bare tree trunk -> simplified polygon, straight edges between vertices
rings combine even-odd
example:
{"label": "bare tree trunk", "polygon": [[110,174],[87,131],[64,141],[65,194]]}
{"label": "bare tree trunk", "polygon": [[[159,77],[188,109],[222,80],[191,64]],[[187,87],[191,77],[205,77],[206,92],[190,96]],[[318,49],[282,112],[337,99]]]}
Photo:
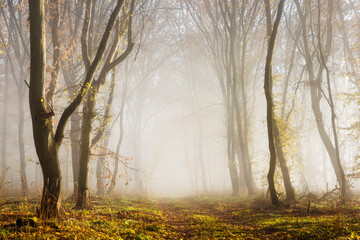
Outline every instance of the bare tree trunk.
{"label": "bare tree trunk", "polygon": [[[346,196],[346,192],[347,188],[346,183],[345,174],[342,167],[340,156],[338,139],[335,120],[336,118],[335,109],[333,99],[331,86],[330,81],[330,75],[329,70],[327,66],[327,60],[330,53],[332,38],[332,25],[333,7],[334,1],[329,1],[328,3],[329,13],[327,21],[327,36],[325,54],[323,53],[321,45],[320,30],[320,0],[318,0],[318,17],[319,25],[318,38],[320,54],[321,59],[321,63],[325,69],[326,75],[328,95],[328,102],[330,107],[331,113],[331,119],[332,129],[334,141],[335,159],[336,167],[338,170],[338,179],[340,186],[340,191],[342,200],[344,203]],[[326,53],[326,58],[325,56]]]}
{"label": "bare tree trunk", "polygon": [[52,118],[53,114],[44,103],[43,90],[45,79],[46,56],[45,55],[45,25],[44,0],[33,0],[29,2],[30,22],[31,57],[30,80],[30,89],[29,98],[32,121],[34,139],[36,150],[42,169],[44,182],[40,210],[40,216],[46,218],[57,216],[60,214],[61,202],[61,178],[59,161],[58,156],[59,143],[54,141],[54,135],[52,123]]}
{"label": "bare tree trunk", "polygon": [[[19,131],[18,136],[19,149],[20,159],[20,170],[22,190],[22,195],[26,197],[27,191],[28,193],[27,184],[26,166],[25,157],[24,134],[24,95],[19,93],[19,120],[18,127]],[[20,90],[18,91],[23,91],[23,87],[18,89]]]}
{"label": "bare tree trunk", "polygon": [[20,79],[18,88],[19,110],[18,136],[19,151],[20,157],[20,171],[22,187],[22,195],[26,197],[27,191],[28,193],[27,184],[26,165],[25,158],[25,154],[24,133],[24,123],[25,119],[24,115],[25,85],[21,80],[24,79],[24,75],[22,66],[20,66]]}
{"label": "bare tree trunk", "polygon": [[[105,161],[106,157],[105,153],[102,153],[100,157],[98,159],[96,168],[97,184],[97,195],[99,196],[103,196],[105,193]],[[110,132],[106,132],[105,137],[102,144],[104,149],[107,149],[109,141],[110,136]]]}
{"label": "bare tree trunk", "polygon": [[[57,216],[59,212],[61,189],[61,178],[58,155],[58,150],[63,139],[66,125],[71,115],[76,111],[91,88],[95,74],[102,60],[107,47],[109,38],[124,2],[123,0],[119,0],[111,14],[98,48],[93,62],[91,64],[88,55],[84,55],[84,63],[89,65],[87,68],[85,79],[77,95],[74,99],[65,109],[60,118],[55,132],[54,133],[52,117],[55,115],[52,105],[54,95],[49,94],[53,91],[52,87],[47,93],[45,99],[44,95],[45,91],[46,70],[46,49],[44,0],[33,0],[29,2],[30,22],[30,35],[31,57],[30,80],[30,90],[29,98],[34,138],[37,153],[43,171],[44,179],[44,187],[40,215],[44,217],[50,217]],[[59,55],[60,46],[56,46],[56,42],[53,40],[53,63],[54,73],[52,71],[50,85],[56,86],[58,77],[59,59],[54,58]],[[56,1],[56,6],[55,10],[59,18],[60,1]],[[112,63],[115,64],[122,61],[121,56]],[[87,0],[87,10],[91,5],[91,0]],[[81,177],[78,184],[81,185]],[[86,26],[83,28],[86,33]],[[82,189],[84,192],[88,189]],[[85,18],[89,18],[88,14]],[[88,181],[85,177],[84,181]]]}
{"label": "bare tree trunk", "polygon": [[280,168],[282,172],[283,179],[286,192],[286,201],[294,201],[295,199],[295,192],[292,186],[290,176],[285,157],[282,146],[281,147],[280,133],[277,124],[273,124],[273,131],[275,143],[276,152],[279,162]]}
{"label": "bare tree trunk", "polygon": [[71,129],[70,133],[71,151],[72,160],[73,178],[73,195],[76,199],[78,194],[78,190],[80,165],[80,132],[81,126],[80,121],[81,123],[81,118],[79,112],[74,112],[72,116],[71,117]]}
{"label": "bare tree trunk", "polygon": [[[77,111],[71,115],[70,126],[70,132],[71,158],[72,163],[73,185],[73,193],[71,197],[72,198],[76,199],[78,194],[79,169],[80,162],[79,157],[80,159],[80,138],[81,120],[80,113]],[[74,71],[74,66],[72,65],[67,68],[62,68],[62,71],[66,85],[69,90],[68,93],[68,97],[71,98],[77,93],[75,88],[76,84],[75,78],[76,78]]]}
{"label": "bare tree trunk", "polygon": [[323,155],[322,157],[323,161],[323,176],[324,184],[326,191],[327,193],[328,191],[328,187],[327,172],[326,159],[327,161],[326,157],[326,153],[325,151],[321,151],[323,152],[322,156]]}
{"label": "bare tree trunk", "polygon": [[229,88],[230,97],[233,104],[234,110],[234,132],[236,129],[239,144],[240,148],[241,158],[237,160],[242,161],[242,171],[247,189],[250,195],[254,193],[253,186],[253,180],[249,177],[253,174],[251,174],[251,169],[249,168],[250,162],[248,158],[249,156],[245,141],[247,141],[244,136],[241,122],[242,122],[237,94],[238,93],[237,88],[238,79],[237,68],[235,57],[235,46],[237,31],[236,21],[237,13],[236,9],[236,5],[233,1],[231,5],[232,6],[231,11],[228,3],[224,3],[224,9],[221,8],[221,13],[227,27],[229,45],[228,52],[226,52],[228,60],[226,70],[227,81],[229,85],[228,90]]}
{"label": "bare tree trunk", "polygon": [[[304,53],[305,59],[307,64],[306,65],[309,77],[311,98],[311,104],[312,108],[315,118],[319,134],[324,144],[329,156],[339,184],[341,189],[341,194],[343,199],[345,198],[346,190],[346,181],[344,172],[337,151],[325,129],[323,117],[320,106],[321,95],[319,87],[321,74],[322,76],[323,65],[320,67],[316,82],[314,72],[314,68],[307,38],[306,17],[302,11],[298,0],[294,0],[298,11],[302,28],[302,32],[304,49]],[[325,51],[323,55],[321,62],[326,63],[328,57],[330,53],[332,37],[331,23],[332,19],[332,9],[333,1],[328,1],[330,17],[329,16],[327,20],[327,30],[331,32],[327,32],[327,40],[325,46]],[[333,129],[333,133],[336,132],[336,129]],[[332,117],[333,119],[333,112]]]}
{"label": "bare tree trunk", "polygon": [[[107,25],[107,29],[110,30],[105,32],[99,46],[98,51],[101,49],[102,51],[106,49],[106,42],[103,47],[102,44],[104,38],[109,39],[111,34],[111,30],[117,22],[117,30],[115,35],[115,39],[112,44],[110,51],[108,53],[106,61],[101,70],[97,80],[94,83],[92,88],[87,97],[86,101],[83,106],[83,117],[81,129],[81,141],[80,160],[79,183],[79,190],[78,197],[76,200],[76,208],[81,209],[87,208],[89,204],[89,191],[88,187],[89,169],[91,152],[91,148],[101,137],[104,131],[106,125],[100,124],[100,129],[93,139],[91,140],[93,120],[95,113],[96,97],[100,88],[105,82],[107,75],[113,68],[126,59],[132,50],[134,44],[132,41],[132,20],[135,4],[135,0],[131,1],[127,24],[128,42],[126,50],[115,59],[113,59],[118,48],[120,37],[120,20],[117,21],[118,15],[124,4],[124,0],[118,0],[118,1],[111,15]],[[84,61],[87,69],[90,69],[90,59],[88,49],[87,35],[88,35],[87,29],[91,13],[88,12],[91,8],[91,0],[86,5],[86,24],[84,23],[82,38],[82,52]],[[109,97],[109,101],[108,106],[111,106],[112,97]],[[107,108],[105,117],[111,111]],[[114,81],[111,89],[113,95]]]}
{"label": "bare tree trunk", "polygon": [[[128,82],[128,77],[126,74],[123,88],[123,92],[121,105],[119,115],[120,113],[119,119],[120,131],[119,138],[116,149],[116,155],[119,155],[120,153],[120,148],[122,143],[124,132],[124,114],[125,104],[127,96]],[[120,159],[116,159],[115,164],[114,171],[112,175],[111,181],[107,194],[110,194],[113,190],[116,185],[116,178],[118,174],[119,168],[119,163]]]}
{"label": "bare tree trunk", "polygon": [[233,141],[234,137],[233,131],[234,127],[234,118],[233,109],[230,103],[228,101],[227,112],[228,110],[227,129],[227,150],[228,164],[230,175],[232,185],[233,195],[238,197],[239,193],[239,178],[237,168],[236,169],[235,155],[234,150],[235,152],[234,139]]}
{"label": "bare tree trunk", "polygon": [[1,190],[3,186],[2,187],[3,181],[6,181],[7,161],[7,129],[8,109],[9,103],[8,105],[9,91],[9,81],[10,83],[8,67],[9,69],[8,63],[9,59],[5,59],[5,85],[3,101],[3,105],[2,134],[2,163],[1,167],[2,167],[0,182]]}
{"label": "bare tree trunk", "polygon": [[[243,33],[243,35],[242,44],[243,44],[241,56],[240,82],[241,92],[243,107],[243,130],[244,148],[246,159],[245,157],[246,170],[248,177],[247,181],[248,181],[249,188],[251,189],[251,193],[254,193],[255,191],[252,167],[250,155],[249,150],[249,143],[248,145],[249,137],[248,138],[249,134],[248,135],[249,129],[248,118],[249,118],[248,114],[247,105],[247,95],[245,91],[245,62],[246,58],[245,56],[247,44],[247,38],[245,33]],[[241,127],[241,123],[240,121],[240,125]]]}
{"label": "bare tree trunk", "polygon": [[93,100],[96,95],[94,91],[88,93],[87,100],[83,104],[83,118],[81,128],[81,141],[79,178],[78,195],[76,199],[76,208],[83,209],[88,207],[89,203],[89,192],[88,185],[90,164],[91,150],[91,144],[92,128],[95,111],[95,106],[96,102]]}
{"label": "bare tree trunk", "polygon": [[[295,200],[295,192],[293,188],[291,183],[290,176],[285,157],[282,147],[279,128],[274,116],[272,116],[273,120],[272,127],[272,132],[274,139],[273,139],[275,146],[276,155],[279,162],[282,173],[283,180],[286,192],[286,199],[287,201],[291,201]],[[266,4],[267,18],[267,32],[268,36],[272,36],[272,28],[271,19],[270,6],[267,2]],[[284,96],[283,101],[283,105],[284,107],[287,91],[287,87],[288,81],[288,77],[285,82]],[[272,99],[272,81],[270,84],[271,91],[270,93]],[[270,67],[270,73],[270,78],[272,78],[272,71]],[[276,114],[272,110],[272,115]],[[269,43],[270,45],[270,40]],[[291,67],[290,70],[291,72]],[[273,109],[274,105],[272,108]]]}
{"label": "bare tree trunk", "polygon": [[348,58],[346,62],[347,64],[349,61],[352,70],[352,74],[351,77],[354,78],[353,83],[357,88],[360,92],[360,80],[359,82],[360,76],[359,69],[357,64],[356,63],[356,58],[355,58],[352,50],[351,50],[348,36],[347,32],[345,28],[343,11],[342,10],[341,5],[339,1],[338,1],[334,4],[337,4],[337,9],[339,13],[340,23],[338,26],[341,35],[343,40],[344,46],[346,53],[348,56]]}
{"label": "bare tree trunk", "polygon": [[274,140],[273,127],[276,122],[274,121],[273,112],[272,86],[271,63],[275,41],[277,30],[280,23],[284,2],[284,0],[281,0],[278,5],[277,15],[272,29],[270,32],[271,25],[271,21],[270,4],[269,0],[265,0],[266,13],[268,29],[268,36],[271,31],[270,38],[268,44],[268,48],[266,60],[265,71],[264,86],[265,94],[267,102],[267,120],[268,136],[270,155],[270,164],[268,176],[269,189],[273,206],[274,205],[279,205],[279,201],[277,195],[274,182],[274,176],[276,164],[276,155],[275,144]]}
{"label": "bare tree trunk", "polygon": [[200,127],[199,125],[200,136],[198,149],[199,153],[199,160],[201,172],[201,176],[203,189],[204,193],[206,193],[208,192],[207,181],[205,168],[203,156],[203,130],[201,124],[202,123],[199,123]]}

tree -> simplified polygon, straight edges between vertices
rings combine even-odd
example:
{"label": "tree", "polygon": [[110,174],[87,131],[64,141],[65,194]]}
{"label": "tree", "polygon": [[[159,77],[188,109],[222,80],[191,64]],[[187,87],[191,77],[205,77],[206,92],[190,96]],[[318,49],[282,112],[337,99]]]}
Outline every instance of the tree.
{"label": "tree", "polygon": [[[64,79],[69,99],[72,99],[77,93],[78,87],[81,83],[82,78],[81,65],[81,50],[77,47],[77,43],[80,39],[80,28],[81,18],[83,15],[83,1],[66,1],[64,4],[65,13],[62,21],[68,27],[62,29],[63,33],[63,38],[67,39],[67,41],[63,42],[63,48],[66,50],[62,52],[61,65],[62,74]],[[78,191],[79,166],[80,148],[80,133],[81,119],[79,109],[71,115],[70,122],[70,137],[73,183],[73,193],[72,197],[76,198]]]}
{"label": "tree", "polygon": [[[29,100],[35,146],[42,170],[43,174],[43,190],[40,208],[39,212],[41,217],[48,218],[61,215],[61,174],[58,153],[64,134],[65,125],[73,112],[79,107],[92,84],[95,73],[103,57],[112,30],[122,7],[124,1],[119,0],[117,4],[112,12],[100,43],[94,60],[90,66],[83,83],[75,99],[67,107],[61,116],[55,132],[52,119],[54,115],[53,107],[46,101],[52,97],[50,96],[45,99],[46,65],[45,19],[44,0],[35,0],[29,2],[30,24],[30,51],[31,55]],[[56,6],[59,6],[60,2],[58,0]],[[92,0],[88,0],[88,5],[91,1]]]}
{"label": "tree", "polygon": [[[76,208],[82,209],[88,207],[89,201],[89,195],[88,184],[91,148],[100,138],[104,131],[104,127],[100,128],[100,135],[96,134],[94,138],[92,138],[92,133],[93,121],[95,114],[95,108],[97,95],[101,86],[105,83],[107,75],[112,69],[125,60],[132,50],[134,44],[132,41],[132,19],[135,6],[135,0],[131,0],[129,10],[126,14],[127,18],[120,19],[116,25],[117,30],[116,33],[115,38],[110,48],[105,62],[100,71],[99,77],[94,82],[83,106],[83,116],[81,128],[81,145],[80,158],[79,181],[79,191],[76,200]],[[92,6],[91,1],[86,4],[86,10],[84,26],[82,36],[82,54],[86,69],[90,69],[90,61],[88,48],[89,44],[87,37],[88,31],[87,29],[90,23]],[[123,33],[122,28],[125,22],[127,27],[127,45],[126,49],[123,53],[116,57],[118,50],[120,40]],[[122,1],[121,6],[124,6],[124,1]]]}
{"label": "tree", "polygon": [[276,153],[274,137],[274,126],[276,123],[274,117],[273,106],[274,108],[272,93],[272,72],[271,68],[273,52],[277,32],[280,22],[284,4],[285,0],[280,0],[278,5],[276,18],[274,24],[271,30],[271,25],[270,2],[269,0],[265,0],[266,14],[268,30],[268,34],[271,33],[268,43],[268,47],[265,67],[264,88],[267,105],[267,122],[268,136],[268,140],[270,155],[270,165],[268,174],[267,178],[268,178],[269,189],[271,197],[272,204],[276,206],[279,205],[279,201],[277,195],[274,182],[274,176],[276,164]]}
{"label": "tree", "polygon": [[[320,102],[323,95],[323,91],[321,87],[321,78],[324,68],[324,63],[326,63],[331,50],[332,40],[332,20],[333,4],[330,0],[328,6],[327,29],[327,38],[322,55],[318,72],[316,74],[314,68],[314,62],[312,58],[312,54],[309,46],[308,33],[306,22],[307,13],[304,13],[298,0],[294,0],[296,5],[299,16],[302,29],[303,53],[306,63],[306,69],[307,69],[310,86],[311,105],[317,126],[318,132],[328,153],[330,159],[339,185],[342,198],[344,199],[346,195],[346,180],[338,152],[336,141],[334,146],[325,128],[324,120],[320,105]],[[334,127],[333,120],[332,121],[332,128],[335,139],[337,138]],[[334,109],[332,109],[332,119],[334,116]],[[333,106],[330,101],[330,107]],[[321,42],[321,39],[317,40]]]}
{"label": "tree", "polygon": [[245,64],[250,58],[246,53],[248,46],[248,39],[254,37],[257,24],[261,19],[259,12],[260,1],[245,2],[235,1],[214,1],[206,0],[199,2],[187,0],[186,5],[189,10],[192,19],[199,32],[199,36],[202,40],[206,53],[213,65],[214,70],[217,75],[226,111],[227,153],[228,163],[231,181],[234,195],[239,195],[239,184],[244,180],[248,193],[251,194],[255,191],[253,181],[249,143],[249,137],[250,127],[249,120],[250,114],[248,110],[248,95],[246,89],[249,83],[249,74],[245,74]]}
{"label": "tree", "polygon": [[[25,117],[25,108],[26,85],[23,80],[26,78],[25,67],[29,60],[29,49],[26,43],[26,30],[23,24],[25,16],[23,13],[24,7],[19,3],[14,3],[13,1],[7,0],[8,11],[8,15],[4,12],[5,7],[1,7],[1,11],[7,31],[7,41],[0,30],[0,38],[3,43],[8,43],[5,51],[6,51],[7,60],[11,71],[12,77],[17,87],[18,99],[18,142],[19,150],[20,172],[22,195],[26,195],[28,191],[26,170],[25,153],[24,131]],[[13,56],[11,53],[11,48],[13,51]],[[17,63],[14,60],[16,59]]]}

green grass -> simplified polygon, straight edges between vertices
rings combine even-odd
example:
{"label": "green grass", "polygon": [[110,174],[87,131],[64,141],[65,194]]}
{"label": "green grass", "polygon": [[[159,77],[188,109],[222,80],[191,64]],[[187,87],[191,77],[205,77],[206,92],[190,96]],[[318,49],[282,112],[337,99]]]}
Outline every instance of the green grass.
{"label": "green grass", "polygon": [[307,203],[298,203],[288,208],[275,208],[266,202],[227,197],[214,197],[209,198],[163,199],[142,199],[136,198],[108,199],[98,199],[94,201],[91,209],[78,211],[73,209],[74,202],[65,202],[66,215],[65,219],[57,219],[44,221],[36,218],[35,214],[38,203],[27,199],[9,199],[5,204],[0,202],[0,239],[360,239],[360,207],[355,201],[344,207],[333,206],[324,204],[320,205],[312,204],[309,216],[307,216]]}

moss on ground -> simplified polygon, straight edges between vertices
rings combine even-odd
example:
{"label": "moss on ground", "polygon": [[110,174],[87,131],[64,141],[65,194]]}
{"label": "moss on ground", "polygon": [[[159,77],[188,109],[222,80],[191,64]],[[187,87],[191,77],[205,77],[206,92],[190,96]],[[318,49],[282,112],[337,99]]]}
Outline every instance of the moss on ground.
{"label": "moss on ground", "polygon": [[66,218],[45,221],[36,218],[35,214],[38,201],[23,199],[9,199],[5,202],[0,202],[0,239],[360,239],[359,203],[353,202],[343,207],[323,204],[313,204],[308,212],[306,201],[286,208],[276,208],[261,200],[249,200],[227,197],[214,197],[175,199],[142,199],[134,198],[108,199],[94,199],[91,209],[79,211],[72,209],[74,202],[65,202]]}

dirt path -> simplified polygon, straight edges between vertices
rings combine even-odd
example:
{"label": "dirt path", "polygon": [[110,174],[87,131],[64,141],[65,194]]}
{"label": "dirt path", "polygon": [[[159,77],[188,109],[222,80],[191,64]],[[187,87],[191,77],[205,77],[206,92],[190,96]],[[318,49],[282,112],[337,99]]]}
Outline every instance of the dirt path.
{"label": "dirt path", "polygon": [[252,226],[233,217],[234,208],[226,209],[217,203],[205,203],[187,199],[163,199],[157,201],[157,207],[161,212],[166,226],[173,232],[177,232],[179,234],[173,239],[244,239],[247,234],[255,230]]}
{"label": "dirt path", "polygon": [[159,209],[161,210],[164,222],[165,226],[166,225],[174,231],[172,232],[177,232],[178,234],[177,236],[173,236],[175,240],[176,239],[189,239],[194,237],[193,230],[191,222],[183,208],[178,207],[174,202],[168,200],[162,199],[160,201],[159,199],[157,204]]}

